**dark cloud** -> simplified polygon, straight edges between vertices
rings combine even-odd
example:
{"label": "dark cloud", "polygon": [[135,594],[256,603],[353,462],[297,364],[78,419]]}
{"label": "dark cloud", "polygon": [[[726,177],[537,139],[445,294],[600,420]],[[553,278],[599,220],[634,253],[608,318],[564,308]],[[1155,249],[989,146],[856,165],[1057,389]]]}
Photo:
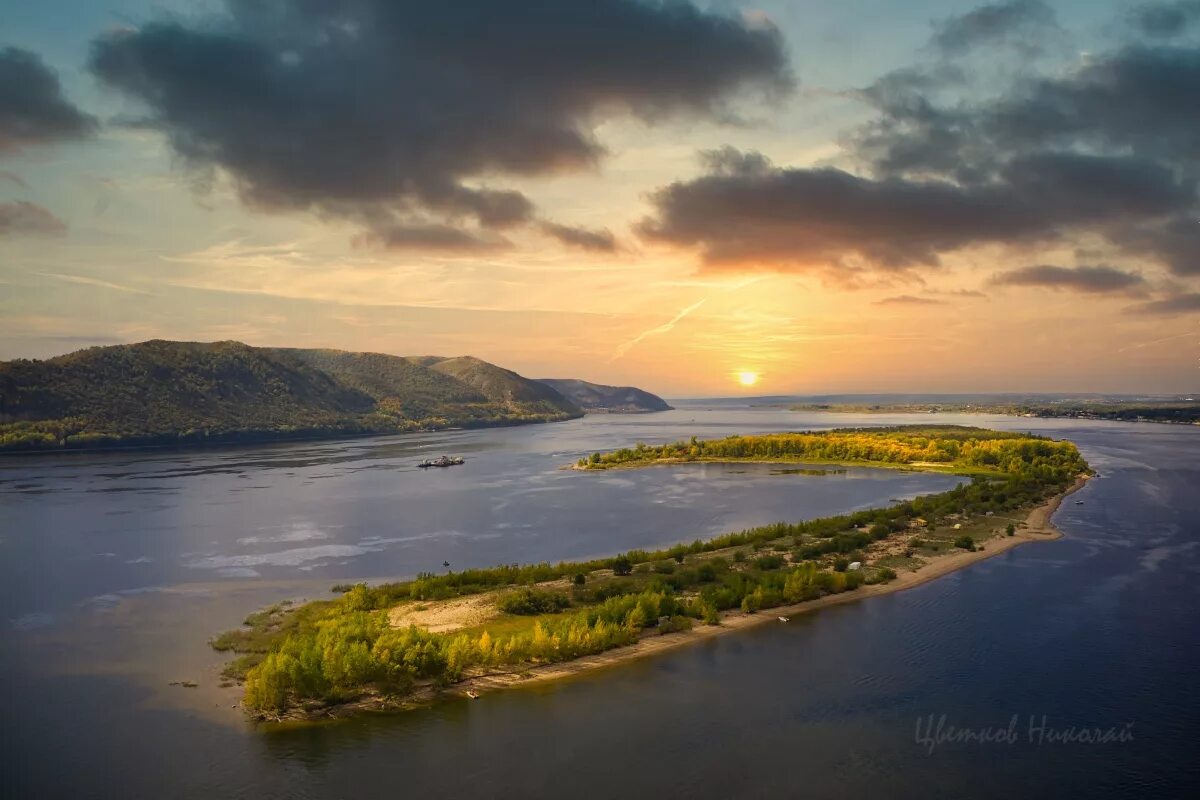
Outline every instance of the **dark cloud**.
{"label": "dark cloud", "polygon": [[617,243],[613,234],[606,229],[591,229],[569,226],[546,221],[541,224],[542,231],[565,244],[587,250],[599,252],[615,252],[617,248]]}
{"label": "dark cloud", "polygon": [[1040,52],[1039,41],[1048,35],[1060,32],[1053,9],[1038,0],[1010,0],[1012,1],[984,5],[965,13],[935,24],[935,31],[930,43],[932,47],[948,55],[958,55],[984,44],[1011,44],[1027,54]]}
{"label": "dark cloud", "polygon": [[44,207],[25,201],[0,202],[0,238],[12,235],[61,235],[68,229],[65,223]]}
{"label": "dark cloud", "polygon": [[1147,281],[1139,274],[1128,272],[1106,265],[1067,267],[1051,265],[1033,265],[994,276],[990,282],[996,285],[1007,286],[1040,287],[1090,293],[1127,293],[1133,290],[1141,290]]}
{"label": "dark cloud", "polygon": [[375,224],[355,239],[355,244],[376,246],[392,250],[413,250],[447,252],[482,252],[506,249],[511,243],[503,237],[491,232],[477,232],[439,223],[407,224],[397,222],[389,224]]}
{"label": "dark cloud", "polygon": [[875,305],[903,305],[914,306],[947,305],[946,301],[936,299],[910,295],[899,295],[881,299],[875,302]]}
{"label": "dark cloud", "polygon": [[432,212],[446,223],[501,227],[530,221],[532,204],[518,192],[481,189],[474,183],[500,176],[527,176],[591,166],[605,153],[593,130],[602,119],[629,114],[651,121],[670,115],[724,117],[726,102],[740,90],[786,91],[791,85],[781,37],[776,29],[701,10],[690,3],[631,0],[465,0],[448,4],[418,0],[356,0],[344,4],[303,0],[227,0],[228,15],[202,23],[157,22],[96,40],[90,66],[102,81],[144,102],[149,124],[165,132],[174,150],[197,169],[222,169],[232,176],[247,203],[272,209],[305,209],[363,220],[388,229]]}
{"label": "dark cloud", "polygon": [[[1080,244],[1155,260],[1178,276],[1200,274],[1200,100],[1200,46],[1136,44],[1094,54],[1044,76],[1023,68],[1015,79],[979,81],[967,62],[941,58],[892,71],[857,94],[876,111],[873,120],[846,135],[843,143],[862,170],[859,174],[833,169],[774,168],[761,156],[724,152],[699,179],[665,186],[652,196],[655,213],[639,227],[648,237],[700,249],[706,263],[774,268],[899,269],[936,265],[945,253],[978,245]],[[1015,2],[987,5],[936,26],[932,49],[944,55],[1017,36],[1024,25],[1050,25],[1054,15],[1041,3]]]}
{"label": "dark cloud", "polygon": [[1189,206],[1195,199],[1195,186],[1158,164],[1144,159],[1049,153],[1011,160],[997,181],[983,185],[964,185],[942,180],[871,179],[831,168],[777,168],[761,155],[726,149],[706,154],[707,175],[661,188],[650,197],[655,213],[638,226],[646,238],[700,248],[707,264],[748,265],[777,269],[844,268],[856,260],[887,270],[937,265],[942,254],[969,246],[988,243],[1029,243],[1054,240],[1070,231],[1160,216]]}
{"label": "dark cloud", "polygon": [[80,138],[91,134],[96,126],[95,120],[75,107],[64,97],[57,77],[35,53],[12,47],[0,49],[0,153],[15,151],[27,146],[47,144],[59,140]]}
{"label": "dark cloud", "polygon": [[862,96],[879,110],[880,116],[850,137],[853,148],[881,174],[935,174],[971,181],[989,180],[1008,158],[1049,150],[1081,149],[1094,154],[1134,152],[1140,156],[1181,163],[1193,169],[1200,165],[1200,103],[1196,102],[1196,86],[1200,84],[1200,48],[1138,46],[1092,57],[1078,68],[1055,78],[1025,79],[1002,95],[984,103],[938,102],[932,93],[915,83],[883,80],[864,90]]}
{"label": "dark cloud", "polygon": [[1157,2],[1147,3],[1136,7],[1129,12],[1129,18],[1137,30],[1145,36],[1165,39],[1181,35],[1192,24],[1200,20],[1200,0],[1177,0],[1173,2]]}
{"label": "dark cloud", "polygon": [[1176,293],[1165,298],[1135,305],[1128,309],[1129,313],[1152,315],[1171,315],[1195,313],[1200,313],[1200,293]]}
{"label": "dark cloud", "polygon": [[1194,212],[1125,228],[1117,231],[1111,237],[1114,242],[1131,253],[1148,256],[1168,266],[1175,275],[1186,276],[1200,275],[1200,220]]}

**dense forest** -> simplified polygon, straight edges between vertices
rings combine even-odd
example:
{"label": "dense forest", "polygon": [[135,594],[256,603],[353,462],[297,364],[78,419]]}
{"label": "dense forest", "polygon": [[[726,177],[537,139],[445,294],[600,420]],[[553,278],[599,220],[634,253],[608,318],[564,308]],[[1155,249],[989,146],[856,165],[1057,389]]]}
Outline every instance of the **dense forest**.
{"label": "dense forest", "polygon": [[641,444],[604,454],[596,453],[577,462],[580,468],[597,469],[648,464],[656,462],[746,460],[854,463],[860,462],[937,467],[958,471],[978,469],[1015,473],[1079,456],[1074,445],[1019,433],[993,431],[963,426],[904,426],[892,428],[837,429],[830,431],[739,436],[703,441],[695,439],[656,446]]}
{"label": "dense forest", "polygon": [[629,413],[640,413],[670,410],[671,406],[660,397],[635,387],[602,385],[576,379],[537,379],[554,389],[588,412]]}
{"label": "dense forest", "polygon": [[[341,586],[341,599],[270,609],[247,619],[248,627],[219,636],[213,646],[241,654],[227,674],[245,679],[247,709],[269,716],[295,708],[311,710],[368,696],[401,698],[417,684],[443,686],[489,669],[566,660],[629,644],[646,634],[684,630],[696,623],[720,624],[721,612],[736,609],[749,613],[889,581],[897,575],[885,560],[871,562],[872,546],[903,538],[911,552],[934,553],[942,547],[975,548],[962,523],[977,519],[986,525],[1062,491],[1088,467],[1072,443],[971,428],[944,427],[855,430],[686,442],[655,449],[643,446],[597,456],[600,463],[629,463],[639,453],[671,458],[716,452],[725,459],[820,453],[888,464],[919,459],[952,465],[972,473],[971,480],[949,491],[921,497],[886,508],[794,523],[777,523],[651,552],[633,551],[594,561],[513,565],[418,576],[415,580],[376,586]],[[432,633],[414,626],[391,627],[387,612],[401,603],[428,603],[485,592],[494,593],[501,616],[492,622],[452,633]]]}
{"label": "dense forest", "polygon": [[91,348],[48,360],[17,360],[0,363],[0,451],[161,444],[195,444],[332,435],[405,432],[414,430],[555,421],[580,416],[581,409],[548,386],[475,358],[407,358],[373,353],[252,347],[238,342],[194,343],[155,340],[138,344]]}

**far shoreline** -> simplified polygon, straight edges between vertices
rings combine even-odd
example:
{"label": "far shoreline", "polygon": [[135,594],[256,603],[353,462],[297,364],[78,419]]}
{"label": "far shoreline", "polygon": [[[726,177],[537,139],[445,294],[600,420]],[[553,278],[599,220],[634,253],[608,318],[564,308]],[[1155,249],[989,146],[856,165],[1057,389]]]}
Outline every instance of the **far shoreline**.
{"label": "far shoreline", "polygon": [[582,419],[586,414],[580,413],[559,419],[541,420],[521,420],[417,429],[404,431],[318,432],[279,433],[261,432],[247,433],[244,438],[219,438],[208,440],[116,444],[84,447],[0,448],[0,457],[63,455],[139,452],[165,452],[169,451],[192,452],[295,443],[354,441],[375,438],[411,436],[421,434],[442,433],[501,428],[510,428],[559,423]]}
{"label": "far shoreline", "polygon": [[469,692],[477,697],[505,689],[547,683],[577,676],[666,653],[688,645],[767,624],[828,607],[898,592],[925,584],[1026,543],[1055,541],[1065,536],[1050,520],[1065,498],[1084,487],[1092,475],[1083,474],[1065,490],[1031,508],[1012,536],[994,536],[974,551],[960,550],[937,556],[915,571],[905,571],[887,583],[864,585],[854,591],[827,595],[814,600],[750,613],[739,611],[722,612],[719,625],[698,625],[686,631],[663,634],[649,633],[633,644],[568,661],[531,665],[469,677],[441,689],[425,685],[399,701],[373,696],[311,712],[290,712],[278,717],[259,717],[260,722],[273,727],[301,724],[312,724],[353,717],[365,712],[390,713],[426,707],[436,702],[456,698],[467,699]]}

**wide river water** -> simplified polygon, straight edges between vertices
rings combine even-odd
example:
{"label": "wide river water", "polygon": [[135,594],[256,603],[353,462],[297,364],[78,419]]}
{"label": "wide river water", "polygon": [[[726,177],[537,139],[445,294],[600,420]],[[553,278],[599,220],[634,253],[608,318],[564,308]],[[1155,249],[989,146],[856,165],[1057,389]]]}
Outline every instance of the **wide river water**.
{"label": "wide river water", "polygon": [[[0,795],[7,797],[333,798],[338,797],[765,797],[870,795],[880,797],[1194,796],[1199,787],[1200,683],[1200,428],[951,415],[863,416],[800,413],[714,401],[645,416],[597,416],[555,425],[233,449],[0,458],[0,683],[5,694],[0,740]],[[1101,476],[1061,508],[1055,519],[1066,539],[1026,545],[915,589],[833,608],[566,681],[442,703],[420,711],[287,730],[255,728],[232,707],[237,693],[216,686],[221,659],[204,642],[261,606],[284,599],[327,596],[331,583],[503,563],[582,558],[683,541],[768,522],[840,513],[951,487],[955,477],[868,469],[830,469],[819,475],[761,465],[706,465],[586,474],[560,468],[584,454],[643,441],[940,420],[1035,432],[1075,441]],[[1111,729],[1118,742],[1063,742],[1058,735],[1071,729]],[[414,463],[443,451],[467,457],[464,467],[422,471]],[[931,722],[976,736],[921,741]]]}

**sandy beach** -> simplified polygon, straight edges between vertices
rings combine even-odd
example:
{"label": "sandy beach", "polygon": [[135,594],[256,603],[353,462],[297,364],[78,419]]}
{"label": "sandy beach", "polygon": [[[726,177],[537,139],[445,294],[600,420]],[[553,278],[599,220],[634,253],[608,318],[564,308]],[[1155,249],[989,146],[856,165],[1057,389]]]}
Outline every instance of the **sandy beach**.
{"label": "sandy beach", "polygon": [[480,694],[506,687],[555,680],[659,654],[680,647],[765,624],[780,624],[780,617],[793,617],[838,604],[854,602],[915,587],[985,559],[999,555],[1025,543],[1056,540],[1064,535],[1049,521],[1065,498],[1084,486],[1089,477],[1082,476],[1067,490],[1032,509],[1013,537],[1001,536],[987,540],[985,548],[972,551],[960,550],[936,557],[917,570],[900,573],[897,578],[885,584],[865,585],[854,591],[831,595],[794,605],[777,607],[750,614],[738,611],[723,612],[720,625],[697,625],[689,631],[666,634],[650,633],[633,645],[565,662],[534,666],[518,671],[500,672],[465,679],[448,691],[464,694],[469,690]]}

